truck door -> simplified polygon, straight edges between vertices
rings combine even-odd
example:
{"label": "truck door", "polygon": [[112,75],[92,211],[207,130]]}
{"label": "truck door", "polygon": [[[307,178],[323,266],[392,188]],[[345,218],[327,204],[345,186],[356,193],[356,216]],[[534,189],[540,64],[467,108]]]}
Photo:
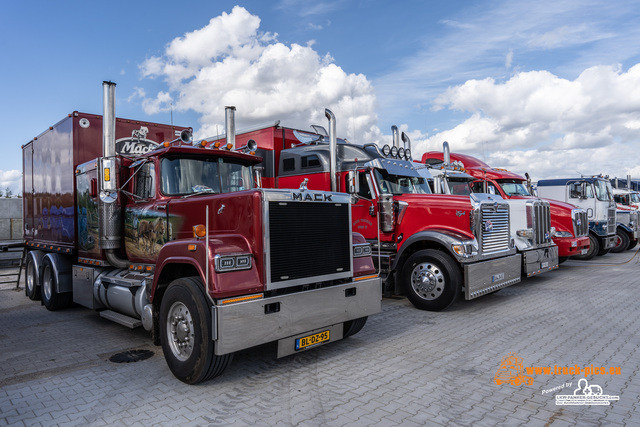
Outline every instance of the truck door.
{"label": "truck door", "polygon": [[352,205],[352,231],[360,233],[367,239],[377,239],[378,235],[377,212],[377,205],[375,197],[375,192],[373,188],[370,173],[365,170],[361,170],[357,172],[357,177],[359,184],[359,190],[357,194],[357,202]]}
{"label": "truck door", "polygon": [[152,161],[139,166],[139,170],[134,170],[132,197],[125,209],[125,247],[129,260],[141,262],[154,262],[162,246],[167,240],[169,226],[166,216],[167,201],[158,201],[156,185],[156,168]]}

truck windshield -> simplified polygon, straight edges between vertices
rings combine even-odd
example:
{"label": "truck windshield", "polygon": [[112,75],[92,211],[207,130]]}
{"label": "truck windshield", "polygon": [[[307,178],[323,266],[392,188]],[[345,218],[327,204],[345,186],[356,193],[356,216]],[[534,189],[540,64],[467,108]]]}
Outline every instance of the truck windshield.
{"label": "truck windshield", "polygon": [[379,169],[375,169],[374,173],[377,184],[382,194],[392,194],[396,195],[405,194],[430,194],[431,192],[427,180],[423,177],[406,176],[389,174],[386,170]]}
{"label": "truck windshield", "polygon": [[167,195],[186,195],[200,193],[224,193],[252,189],[253,185],[252,171],[251,166],[227,159],[219,158],[163,158],[161,164],[161,178],[162,192]]}
{"label": "truck windshield", "polygon": [[637,193],[630,193],[630,199],[632,203],[640,203],[640,195]]}
{"label": "truck windshield", "polygon": [[508,196],[531,196],[525,185],[523,185],[522,181],[510,179],[511,180],[498,180],[498,183],[502,189],[504,193]]}
{"label": "truck windshield", "polygon": [[608,182],[606,182],[602,180],[597,180],[594,182],[595,192],[596,198],[601,201],[605,201],[612,200],[611,194],[613,192],[608,190]]}

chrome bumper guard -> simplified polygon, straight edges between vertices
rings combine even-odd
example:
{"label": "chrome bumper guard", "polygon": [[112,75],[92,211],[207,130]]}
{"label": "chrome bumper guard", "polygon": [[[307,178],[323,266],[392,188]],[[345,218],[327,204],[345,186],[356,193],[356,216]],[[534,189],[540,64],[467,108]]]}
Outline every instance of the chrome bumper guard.
{"label": "chrome bumper guard", "polygon": [[489,260],[471,264],[464,265],[465,285],[465,299],[470,300],[517,283],[521,281],[521,254],[516,254],[511,256]]}
{"label": "chrome bumper guard", "polygon": [[552,246],[550,247],[537,249],[523,252],[523,266],[524,272],[528,278],[529,277],[543,273],[552,270],[557,269],[559,265],[558,254],[558,250],[557,246]]}
{"label": "chrome bumper guard", "polygon": [[296,337],[308,335],[323,330],[330,330],[330,342],[336,341],[342,338],[342,323],[351,320],[375,314],[381,311],[382,288],[381,279],[377,277],[335,286],[222,306],[218,305],[212,306],[212,316],[216,355],[222,355],[274,341],[279,341],[278,358],[296,352],[294,343]]}
{"label": "chrome bumper guard", "polygon": [[616,234],[612,236],[607,236],[602,238],[603,245],[603,249],[611,249],[615,247],[617,239],[617,238]]}

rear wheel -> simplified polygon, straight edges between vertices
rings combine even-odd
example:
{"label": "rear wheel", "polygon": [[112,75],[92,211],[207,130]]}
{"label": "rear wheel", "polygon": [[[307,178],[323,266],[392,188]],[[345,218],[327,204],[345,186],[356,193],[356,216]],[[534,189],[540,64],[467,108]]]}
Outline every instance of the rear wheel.
{"label": "rear wheel", "polygon": [[619,228],[616,232],[616,240],[615,245],[610,251],[613,253],[619,253],[624,251],[628,248],[630,240],[627,232]]}
{"label": "rear wheel", "polygon": [[582,255],[577,255],[572,257],[573,259],[584,260],[589,260],[593,258],[600,251],[600,247],[599,243],[597,239],[593,234],[589,234],[589,248],[586,254]]}
{"label": "rear wheel", "polygon": [[43,264],[43,271],[41,289],[42,302],[49,311],[54,311],[66,308],[70,305],[72,295],[70,292],[60,293],[57,291],[59,278],[56,271],[49,258],[45,257]]}
{"label": "rear wheel", "polygon": [[214,343],[211,337],[211,310],[205,295],[204,287],[199,277],[189,277],[175,280],[169,286],[162,299],[160,310],[160,335],[163,351],[167,364],[174,375],[180,380],[188,384],[195,384],[212,378],[221,374],[231,362],[233,354],[218,356],[214,354]]}
{"label": "rear wheel", "polygon": [[405,263],[401,274],[402,282],[409,300],[417,308],[430,311],[440,311],[450,306],[458,297],[462,288],[462,275],[456,263],[447,255],[437,250],[425,249],[412,254]]}
{"label": "rear wheel", "polygon": [[354,335],[360,331],[364,326],[367,320],[367,317],[364,317],[356,319],[350,321],[344,322],[343,337],[344,338]]}
{"label": "rear wheel", "polygon": [[25,280],[25,292],[26,296],[32,300],[40,300],[41,296],[41,293],[39,280],[39,276],[34,259],[32,254],[28,254],[27,257]]}

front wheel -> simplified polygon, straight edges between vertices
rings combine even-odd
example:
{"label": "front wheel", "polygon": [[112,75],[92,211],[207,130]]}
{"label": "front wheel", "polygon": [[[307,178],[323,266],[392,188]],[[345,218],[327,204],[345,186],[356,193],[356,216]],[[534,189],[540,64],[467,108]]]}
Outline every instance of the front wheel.
{"label": "front wheel", "polygon": [[456,263],[447,255],[437,250],[425,249],[412,254],[405,263],[400,276],[407,296],[411,303],[418,309],[432,311],[438,311],[448,308],[458,297],[462,288],[462,275]]}
{"label": "front wheel", "polygon": [[364,317],[356,319],[350,321],[344,322],[343,327],[343,338],[346,338],[350,336],[354,335],[360,331],[364,326],[367,321],[367,317]]}
{"label": "front wheel", "polygon": [[166,362],[173,374],[180,380],[188,384],[195,384],[212,378],[221,374],[231,362],[233,354],[228,354],[220,356],[214,354],[214,343],[211,337],[211,312],[202,281],[197,277],[179,278],[172,282],[165,293],[161,303],[159,320],[161,342]]}
{"label": "front wheel", "polygon": [[627,250],[629,245],[630,239],[627,233],[624,230],[618,229],[616,231],[616,239],[615,246],[609,250],[613,253],[619,253]]}
{"label": "front wheel", "polygon": [[627,248],[629,250],[633,249],[638,243],[638,240],[636,239],[632,240],[631,240]]}

